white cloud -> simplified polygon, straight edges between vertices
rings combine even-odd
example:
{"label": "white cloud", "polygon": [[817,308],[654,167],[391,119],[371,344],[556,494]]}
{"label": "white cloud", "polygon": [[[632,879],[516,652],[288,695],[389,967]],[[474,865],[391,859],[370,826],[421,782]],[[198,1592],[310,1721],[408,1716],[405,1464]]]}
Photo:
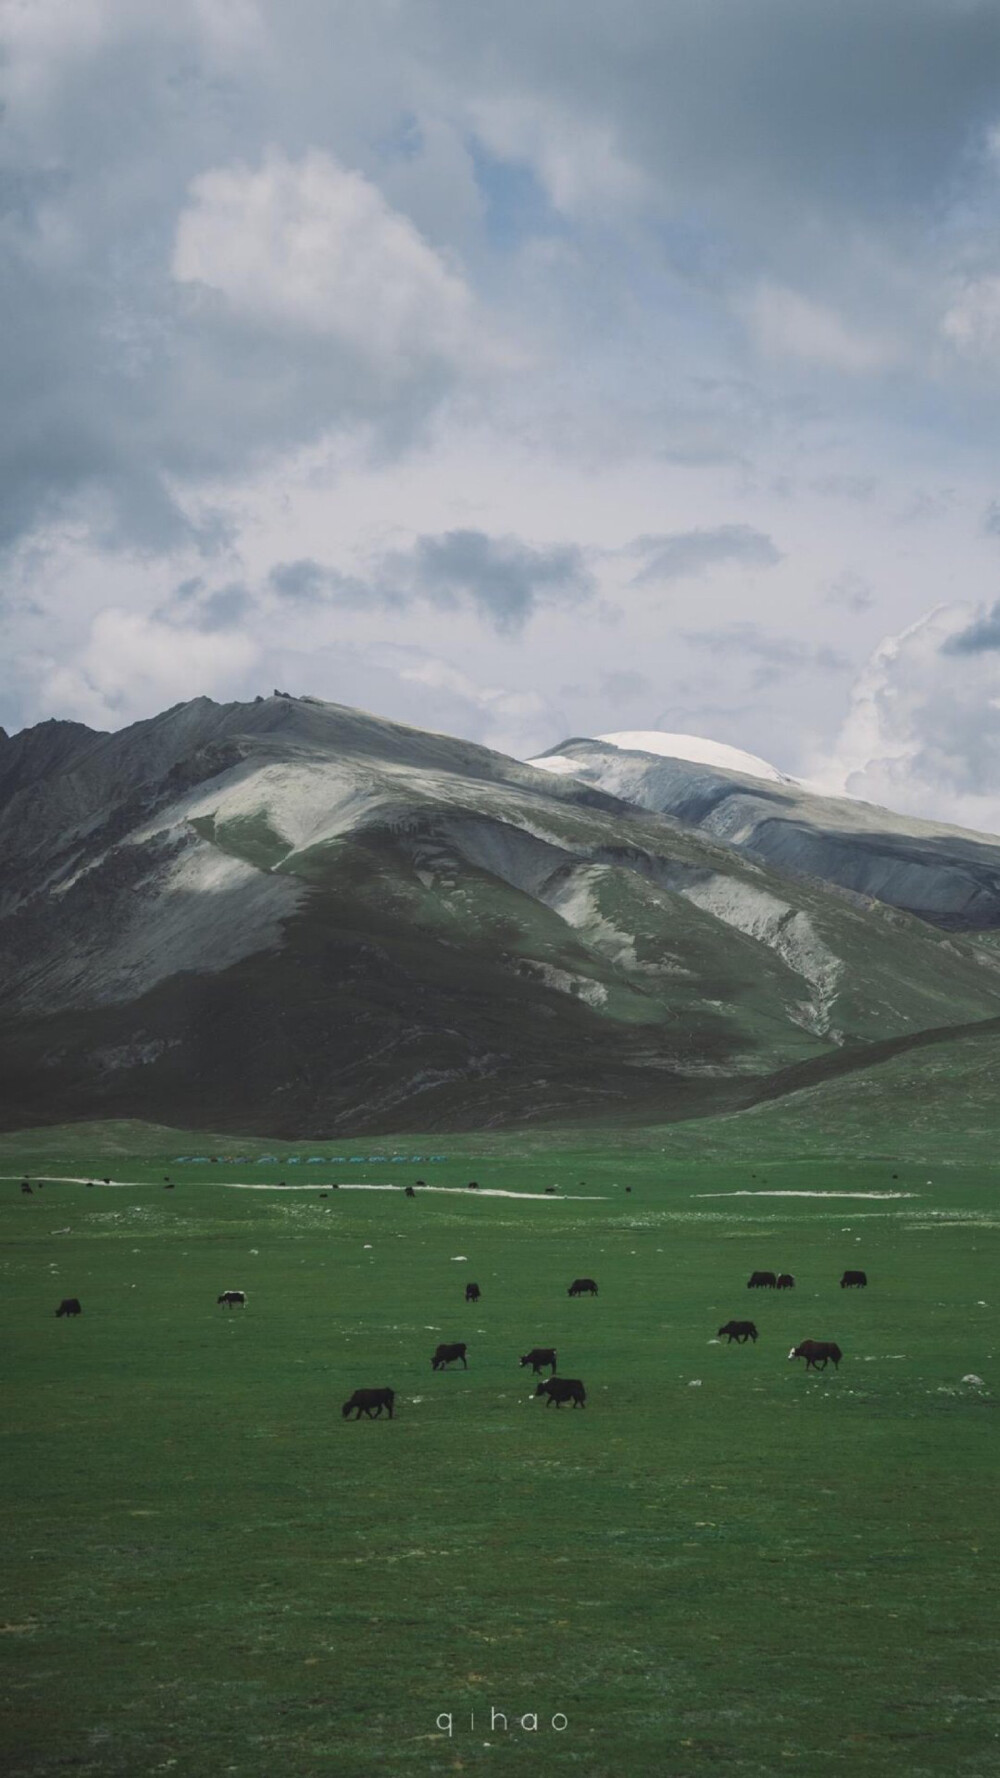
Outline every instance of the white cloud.
{"label": "white cloud", "polygon": [[1000,657],[994,648],[955,648],[956,638],[974,636],[988,614],[965,603],[938,606],[899,634],[886,637],[874,651],[852,690],[848,714],[829,758],[815,763],[811,776],[818,787],[899,810],[993,833],[1000,831]]}
{"label": "white cloud", "polygon": [[297,161],[271,149],[257,170],[245,165],[214,168],[192,181],[189,204],[178,219],[172,273],[180,283],[200,284],[222,295],[232,312],[260,325],[336,338],[391,374],[429,356],[451,361],[464,359],[471,345],[472,303],[465,282],[426,242],[408,219],[390,208],[377,187],[359,173],[338,164],[329,154],[314,150]]}
{"label": "white cloud", "polygon": [[477,133],[485,146],[500,159],[531,166],[555,209],[568,217],[616,216],[652,198],[654,187],[644,174],[623,154],[614,125],[553,104],[550,96],[538,99],[519,91],[477,99],[469,108]]}
{"label": "white cloud", "polygon": [[857,374],[879,369],[891,361],[895,353],[889,342],[850,327],[836,312],[780,284],[763,281],[739,301],[738,308],[758,349],[768,356],[793,358],[834,370]]}
{"label": "white cloud", "polygon": [[1000,345],[1000,275],[991,275],[967,279],[956,293],[941,322],[941,329],[946,339],[961,353],[973,357],[995,356]]}
{"label": "white cloud", "polygon": [[210,634],[161,622],[154,618],[118,607],[110,607],[96,614],[86,643],[70,665],[51,665],[44,675],[39,697],[42,707],[100,728],[114,728],[196,695],[209,695],[223,687],[227,692],[260,656],[258,644],[243,633]]}
{"label": "white cloud", "polygon": [[482,744],[517,757],[525,757],[537,743],[536,737],[552,726],[552,705],[540,693],[501,685],[484,685],[446,659],[415,649],[389,645],[371,652],[371,662],[391,672],[402,685],[422,689],[443,699],[436,707],[447,711],[450,719],[464,725],[462,733],[473,733]]}

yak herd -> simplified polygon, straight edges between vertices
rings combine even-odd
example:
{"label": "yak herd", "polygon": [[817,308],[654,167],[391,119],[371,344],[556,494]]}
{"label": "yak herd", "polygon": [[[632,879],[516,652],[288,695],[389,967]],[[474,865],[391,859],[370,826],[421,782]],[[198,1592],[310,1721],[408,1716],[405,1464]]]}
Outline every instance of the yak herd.
{"label": "yak herd", "polygon": [[[558,1410],[566,1401],[583,1408],[586,1402],[586,1390],[581,1380],[558,1378],[556,1348],[535,1347],[519,1359],[520,1367],[529,1367],[536,1378],[548,1367],[550,1375],[536,1383],[535,1397],[546,1397],[547,1407],[555,1403]],[[396,1392],[386,1387],[358,1389],[343,1405],[342,1418],[379,1418],[384,1408],[392,1419]],[[807,1339],[791,1349],[789,1359],[805,1359],[806,1370],[825,1370],[830,1362],[836,1370],[844,1353],[836,1342]],[[468,1370],[467,1346],[466,1342],[440,1343],[431,1358],[432,1370],[436,1372],[458,1362]],[[719,1328],[717,1338],[741,1345],[759,1338],[754,1322],[734,1319]],[[746,1288],[784,1290],[796,1288],[792,1274],[754,1271]],[[599,1295],[597,1282],[591,1278],[576,1278],[567,1290],[570,1298]],[[847,1270],[840,1279],[840,1288],[865,1288],[868,1282],[864,1271]],[[468,1282],[465,1288],[465,1302],[478,1303],[483,1295],[477,1282]],[[239,1293],[226,1293],[221,1302]]]}
{"label": "yak herd", "polygon": [[[557,1353],[554,1347],[535,1347],[519,1358],[520,1367],[530,1367],[538,1381],[534,1396],[545,1397],[547,1407],[554,1402],[559,1410],[565,1401],[583,1409],[587,1393],[581,1380],[557,1377]],[[391,1387],[358,1388],[342,1406],[342,1418],[380,1418],[384,1409],[390,1419],[394,1418],[395,1391]],[[791,1349],[789,1359],[805,1359],[806,1369],[824,1370],[831,1362],[836,1370],[844,1353],[836,1342],[807,1339]],[[434,1373],[457,1363],[468,1370],[467,1346],[465,1342],[440,1343],[430,1359]],[[732,1319],[719,1328],[717,1338],[731,1344],[756,1343],[759,1336],[755,1323],[748,1319]],[[747,1288],[783,1291],[795,1288],[795,1278],[789,1273],[755,1270],[747,1281]],[[590,1277],[575,1278],[566,1292],[572,1298],[599,1295],[597,1282]],[[867,1274],[860,1270],[846,1270],[840,1280],[840,1289],[867,1288]],[[217,1306],[246,1307],[246,1292],[229,1288],[218,1295]],[[83,1313],[77,1297],[62,1299],[55,1316],[73,1318]],[[476,1305],[483,1295],[477,1282],[471,1281],[465,1285],[465,1301]],[[21,1190],[32,1190],[26,1179]],[[546,1368],[551,1374],[545,1379],[541,1374]],[[473,1181],[468,1189],[479,1189]]]}
{"label": "yak herd", "polygon": [[[534,1377],[541,1378],[534,1391],[536,1397],[546,1397],[546,1407],[554,1402],[558,1411],[565,1402],[571,1402],[573,1407],[586,1407],[586,1390],[582,1380],[556,1377],[557,1353],[554,1347],[534,1347],[518,1360],[521,1367],[530,1367]],[[391,1420],[394,1414],[395,1391],[389,1387],[357,1389],[342,1406],[342,1417],[378,1419],[385,1410]],[[436,1372],[456,1363],[468,1370],[467,1346],[465,1342],[440,1343],[431,1357],[432,1370]],[[594,1279],[575,1279],[568,1291],[569,1296],[598,1295],[598,1287]],[[482,1293],[478,1283],[471,1281],[465,1287],[465,1302],[479,1303]],[[228,1292],[218,1299],[220,1303],[241,1293]],[[550,1372],[548,1379],[541,1376],[546,1367]]]}
{"label": "yak herd", "polygon": [[[557,1355],[554,1347],[535,1347],[519,1359],[521,1368],[530,1366],[536,1378],[548,1367],[550,1375],[536,1383],[535,1396],[545,1397],[547,1407],[555,1403],[558,1410],[567,1400],[575,1407],[585,1407],[586,1391],[581,1380],[556,1377]],[[357,1389],[343,1405],[342,1418],[380,1418],[384,1409],[392,1420],[396,1392],[389,1387]],[[807,1340],[792,1348],[789,1359],[805,1359],[806,1369],[825,1369],[829,1362],[837,1369],[843,1354],[837,1342]],[[467,1346],[465,1342],[440,1343],[430,1359],[435,1373],[457,1362],[468,1370]],[[741,1345],[758,1340],[758,1331],[753,1321],[733,1319],[718,1329],[717,1338]],[[754,1271],[746,1288],[784,1290],[796,1286],[791,1274]],[[576,1278],[567,1290],[570,1297],[598,1296],[598,1284],[591,1278]],[[247,1299],[245,1291],[229,1289],[218,1295],[217,1306],[246,1307]],[[840,1288],[865,1288],[868,1282],[864,1271],[847,1270],[840,1280]],[[78,1298],[63,1299],[56,1312],[57,1317],[75,1317],[83,1312]],[[477,1282],[469,1282],[465,1288],[465,1302],[479,1303],[482,1293]]]}

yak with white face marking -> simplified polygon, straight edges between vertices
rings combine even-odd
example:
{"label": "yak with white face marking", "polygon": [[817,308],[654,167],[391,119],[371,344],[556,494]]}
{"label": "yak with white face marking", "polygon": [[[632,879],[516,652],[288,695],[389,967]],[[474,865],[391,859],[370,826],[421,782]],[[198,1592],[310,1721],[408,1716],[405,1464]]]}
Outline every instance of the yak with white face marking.
{"label": "yak with white face marking", "polygon": [[825,1369],[828,1362],[832,1362],[836,1370],[843,1355],[839,1346],[834,1342],[826,1341],[806,1340],[790,1350],[789,1360],[802,1358],[806,1359],[806,1369]]}

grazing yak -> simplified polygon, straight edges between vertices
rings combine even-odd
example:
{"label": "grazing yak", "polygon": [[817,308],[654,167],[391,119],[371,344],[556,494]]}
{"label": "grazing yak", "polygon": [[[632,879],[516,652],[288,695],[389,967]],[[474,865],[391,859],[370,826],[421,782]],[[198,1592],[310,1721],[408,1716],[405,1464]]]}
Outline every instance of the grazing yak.
{"label": "grazing yak", "polygon": [[589,1278],[577,1278],[568,1289],[568,1296],[573,1297],[589,1294],[595,1297],[598,1293],[598,1287],[595,1281]]}
{"label": "grazing yak", "polygon": [[781,1290],[791,1289],[795,1287],[795,1281],[794,1276],[786,1273],[778,1274],[776,1285],[776,1289]]}
{"label": "grazing yak", "polygon": [[381,1416],[383,1408],[387,1409],[388,1417],[392,1420],[395,1394],[392,1388],[363,1388],[355,1391],[351,1398],[344,1403],[342,1409],[342,1417],[348,1419],[352,1410],[356,1410],[354,1419],[359,1420],[363,1412],[369,1418],[376,1418]]}
{"label": "grazing yak", "polygon": [[557,1367],[557,1354],[554,1348],[536,1348],[520,1358],[520,1367],[531,1365],[534,1375],[539,1375],[545,1366],[550,1366],[553,1376]]}
{"label": "grazing yak", "polygon": [[470,1282],[466,1284],[465,1293],[465,1298],[466,1302],[478,1302],[481,1297],[481,1292],[478,1283]]}
{"label": "grazing yak", "polygon": [[22,1194],[33,1195],[33,1189],[31,1185],[28,1181],[23,1181],[20,1187]]}
{"label": "grazing yak", "polygon": [[758,1332],[754,1323],[748,1320],[731,1320],[718,1330],[718,1338],[727,1337],[729,1343],[745,1343],[748,1339],[757,1342]]}
{"label": "grazing yak", "polygon": [[246,1293],[240,1290],[227,1290],[217,1297],[217,1306],[224,1304],[230,1309],[234,1306],[245,1307],[247,1300]]}
{"label": "grazing yak", "polygon": [[432,1369],[436,1371],[457,1360],[461,1360],[463,1367],[467,1369],[467,1347],[465,1343],[453,1343],[449,1344],[439,1344],[432,1358]]}
{"label": "grazing yak", "polygon": [[860,1270],[846,1270],[841,1279],[840,1284],[841,1288],[867,1287],[867,1276],[865,1272]]}
{"label": "grazing yak", "polygon": [[766,1288],[773,1289],[777,1288],[777,1275],[771,1271],[754,1271],[748,1281],[747,1288],[752,1289]]}
{"label": "grazing yak", "polygon": [[585,1407],[586,1393],[583,1383],[577,1379],[561,1379],[554,1376],[540,1382],[536,1387],[535,1396],[546,1396],[548,1407],[554,1400],[558,1410],[565,1401],[572,1401],[574,1407]]}
{"label": "grazing yak", "polygon": [[66,1316],[75,1317],[82,1313],[82,1308],[79,1300],[75,1298],[63,1299],[55,1313],[57,1318]]}
{"label": "grazing yak", "polygon": [[409,1198],[414,1198],[416,1194],[412,1184],[408,1184],[405,1188],[405,1195]]}
{"label": "grazing yak", "polygon": [[806,1369],[821,1368],[825,1369],[828,1361],[833,1361],[836,1370],[843,1355],[841,1349],[835,1342],[807,1340],[790,1350],[789,1359],[805,1358],[806,1362]]}

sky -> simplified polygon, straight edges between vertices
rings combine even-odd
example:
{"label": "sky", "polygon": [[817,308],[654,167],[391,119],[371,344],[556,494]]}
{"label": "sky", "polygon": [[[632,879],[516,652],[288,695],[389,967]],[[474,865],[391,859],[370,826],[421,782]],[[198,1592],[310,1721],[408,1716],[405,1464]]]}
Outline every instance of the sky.
{"label": "sky", "polygon": [[228,701],[278,689],[330,699],[528,757],[569,737],[652,727],[707,736],[748,750],[825,788],[992,832],[1000,827],[1000,9],[990,0],[476,0],[6,0],[0,8],[0,276],[5,324],[0,333],[0,721],[9,732],[54,716],[112,730],[197,694]]}

